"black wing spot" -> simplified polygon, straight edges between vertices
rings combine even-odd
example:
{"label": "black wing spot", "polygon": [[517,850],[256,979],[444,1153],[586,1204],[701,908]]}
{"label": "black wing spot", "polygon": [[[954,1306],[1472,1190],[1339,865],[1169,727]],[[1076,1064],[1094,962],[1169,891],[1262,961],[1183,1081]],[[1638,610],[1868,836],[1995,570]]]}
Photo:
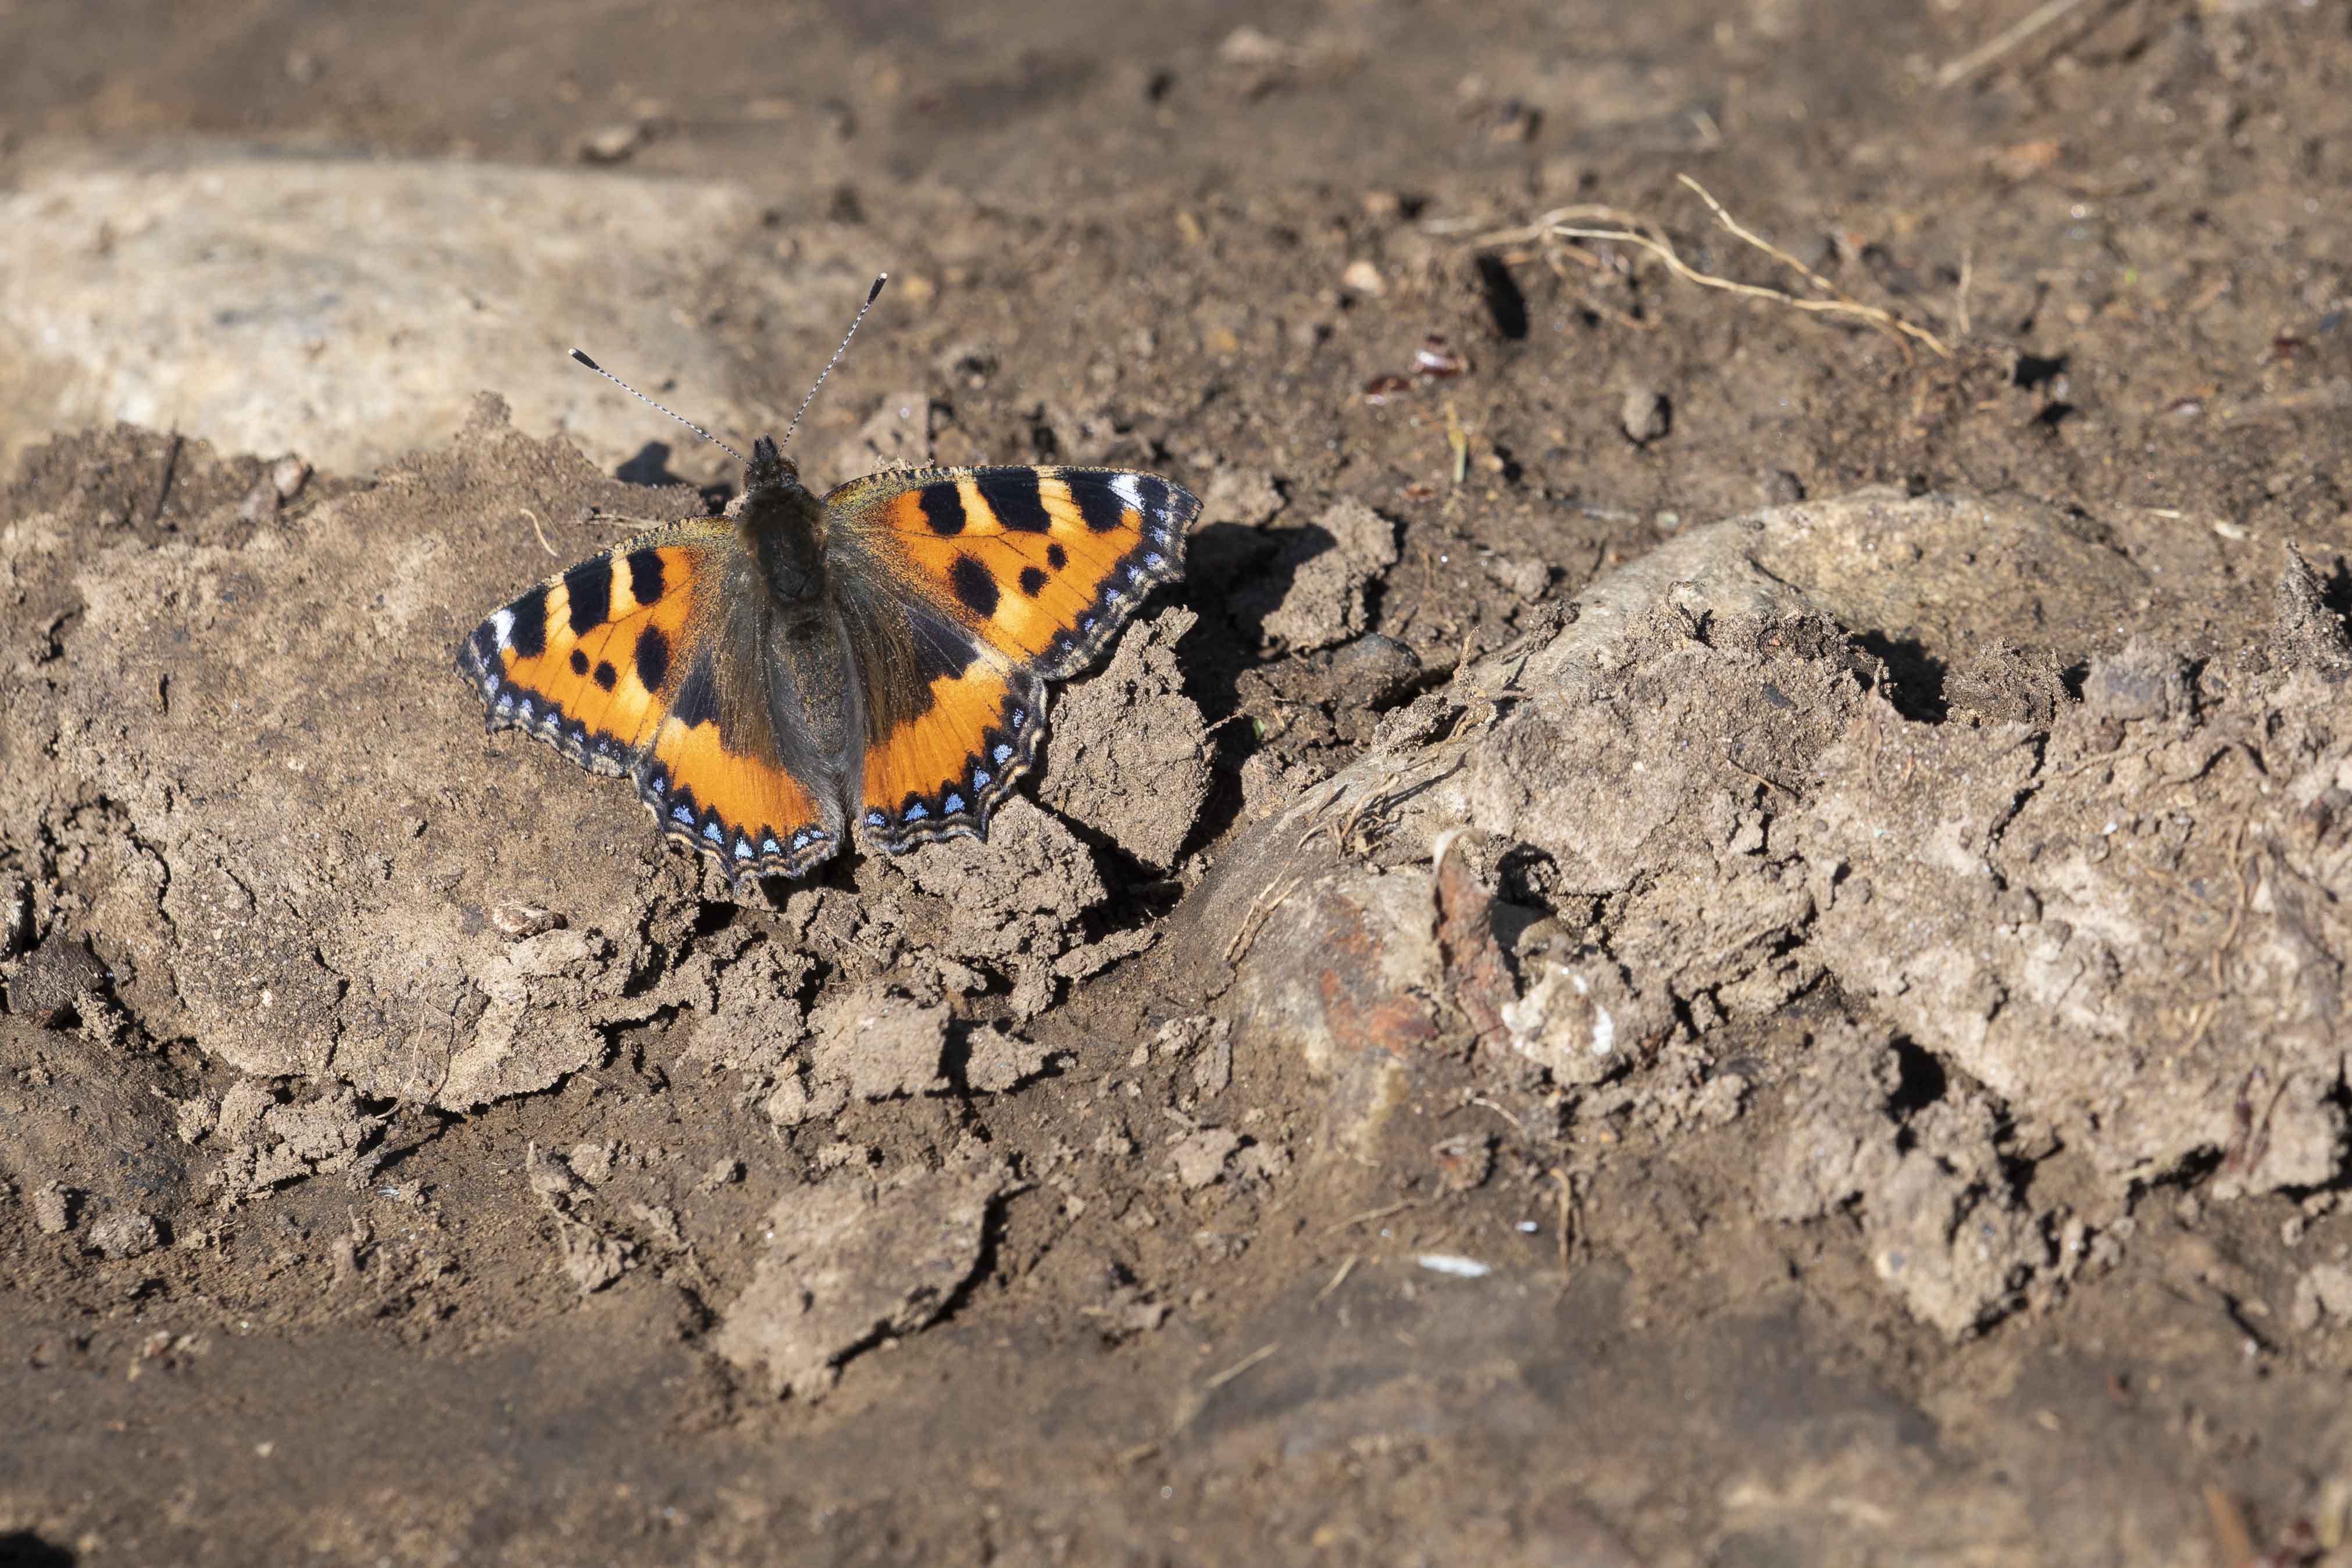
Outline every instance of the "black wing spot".
{"label": "black wing spot", "polygon": [[573,569],[565,578],[569,601],[569,625],[575,638],[611,620],[612,563],[609,557],[598,557]]}
{"label": "black wing spot", "polygon": [[1034,468],[1011,468],[990,472],[978,481],[981,493],[995,512],[1002,526],[1009,531],[1031,533],[1049,532],[1052,519],[1043,502],[1039,474]]}
{"label": "black wing spot", "polygon": [[956,482],[949,481],[927,486],[919,494],[919,504],[927,522],[934,533],[942,537],[951,537],[961,533],[965,526],[965,508]]}
{"label": "black wing spot", "polygon": [[1092,532],[1099,534],[1111,531],[1122,526],[1128,510],[1126,504],[1113,488],[1106,476],[1089,475],[1081,479],[1071,479],[1068,484],[1085,526]]}
{"label": "black wing spot", "polygon": [[576,648],[570,654],[569,663],[574,674],[583,675],[588,673],[589,663],[584,652]]}
{"label": "black wing spot", "polygon": [[509,632],[509,644],[519,658],[535,658],[544,654],[547,610],[547,587],[542,583],[523,595],[511,606],[512,621]]}
{"label": "black wing spot", "polygon": [[662,557],[656,549],[646,548],[632,552],[626,559],[632,599],[640,606],[649,605],[659,600],[663,594],[665,571]]}
{"label": "black wing spot", "polygon": [[1034,599],[1047,584],[1048,577],[1043,570],[1033,565],[1023,567],[1019,576],[1019,582],[1022,592],[1026,596]]}
{"label": "black wing spot", "polygon": [[910,617],[917,671],[923,683],[923,700],[928,706],[930,684],[940,678],[960,678],[978,660],[978,650],[970,634],[961,628],[926,612]]}
{"label": "black wing spot", "polygon": [[1067,564],[1067,555],[1063,546],[1057,543],[1049,543],[1046,552],[1046,558],[1050,568],[1057,571],[1063,570]]}
{"label": "black wing spot", "polygon": [[614,664],[608,661],[600,661],[595,666],[593,677],[593,681],[602,689],[609,693],[614,688],[617,679],[617,672]]}
{"label": "black wing spot", "polygon": [[1157,476],[1139,476],[1137,487],[1143,503],[1142,511],[1152,519],[1165,520],[1171,514],[1171,493],[1169,485]]}
{"label": "black wing spot", "polygon": [[719,716],[716,696],[716,685],[711,661],[706,657],[696,662],[682,684],[672,706],[672,716],[690,727],[716,721]]}
{"label": "black wing spot", "polygon": [[992,615],[1000,601],[1000,589],[992,574],[983,563],[972,556],[959,554],[950,571],[951,587],[958,601],[976,616],[984,619]]}
{"label": "black wing spot", "polygon": [[666,678],[671,657],[668,639],[658,627],[646,626],[640,632],[635,645],[635,672],[640,684],[648,693],[659,693]]}

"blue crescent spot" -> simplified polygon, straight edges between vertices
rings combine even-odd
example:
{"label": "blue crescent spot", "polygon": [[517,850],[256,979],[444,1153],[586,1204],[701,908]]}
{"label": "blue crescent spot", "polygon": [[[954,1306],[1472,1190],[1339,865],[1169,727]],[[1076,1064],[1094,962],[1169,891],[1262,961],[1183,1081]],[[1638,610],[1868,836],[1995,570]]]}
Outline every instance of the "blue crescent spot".
{"label": "blue crescent spot", "polygon": [[929,814],[929,808],[919,802],[907,810],[904,814],[906,821],[912,821],[927,818]]}
{"label": "blue crescent spot", "polygon": [[704,824],[701,836],[714,844],[723,843],[723,831],[715,819]]}
{"label": "blue crescent spot", "polygon": [[1008,746],[1000,744],[992,749],[992,754],[996,761],[1001,765],[1009,760],[1013,755],[1013,749]]}
{"label": "blue crescent spot", "polygon": [[748,841],[740,838],[734,846],[733,854],[737,860],[749,860],[753,858],[755,852]]}
{"label": "blue crescent spot", "polygon": [[1096,627],[1096,617],[1091,614],[1081,617],[1079,624],[1082,631],[1090,632]]}
{"label": "blue crescent spot", "polygon": [[961,812],[965,810],[966,804],[961,794],[950,792],[942,802],[944,810],[950,814]]}
{"label": "blue crescent spot", "polygon": [[971,784],[975,789],[983,789],[991,782],[992,776],[986,771],[982,769],[975,769],[971,776]]}
{"label": "blue crescent spot", "polygon": [[871,826],[880,827],[885,825],[887,820],[885,814],[882,810],[876,809],[868,811],[866,818],[866,822]]}
{"label": "blue crescent spot", "polygon": [[[772,834],[762,840],[761,850],[764,854],[773,855],[782,852],[782,847]],[[793,841],[794,848],[800,847],[804,835],[796,835]]]}
{"label": "blue crescent spot", "polygon": [[1146,565],[1152,570],[1157,570],[1165,565],[1165,558],[1158,552],[1150,552],[1146,554],[1145,559]]}
{"label": "blue crescent spot", "polygon": [[694,823],[694,816],[692,811],[688,806],[680,805],[673,808],[671,814],[674,820],[683,825],[692,827]]}
{"label": "blue crescent spot", "polygon": [[513,693],[501,693],[497,701],[497,711],[502,715],[510,715],[513,709],[514,702]]}

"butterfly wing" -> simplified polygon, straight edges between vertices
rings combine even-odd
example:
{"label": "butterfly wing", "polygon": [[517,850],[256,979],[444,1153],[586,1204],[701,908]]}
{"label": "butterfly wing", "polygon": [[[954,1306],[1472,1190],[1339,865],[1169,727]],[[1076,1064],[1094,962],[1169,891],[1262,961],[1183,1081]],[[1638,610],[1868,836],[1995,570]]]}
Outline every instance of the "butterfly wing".
{"label": "butterfly wing", "polygon": [[788,723],[779,723],[756,626],[739,606],[764,609],[763,601],[727,590],[750,566],[732,523],[688,523],[627,541],[540,584],[486,620],[458,649],[457,667],[487,703],[488,728],[522,728],[594,772],[629,775],[665,833],[717,857],[734,874],[798,874],[837,850],[842,831],[839,787],[827,789],[822,762],[798,753]]}
{"label": "butterfly wing", "polygon": [[955,833],[982,833],[998,801],[1033,764],[1045,722],[1045,681],[1068,678],[1095,662],[1154,586],[1181,576],[1186,529],[1200,507],[1191,493],[1154,476],[1108,469],[1045,466],[933,470],[877,475],[845,485],[826,497],[832,570],[853,645],[858,648],[866,737],[859,821],[889,851]]}

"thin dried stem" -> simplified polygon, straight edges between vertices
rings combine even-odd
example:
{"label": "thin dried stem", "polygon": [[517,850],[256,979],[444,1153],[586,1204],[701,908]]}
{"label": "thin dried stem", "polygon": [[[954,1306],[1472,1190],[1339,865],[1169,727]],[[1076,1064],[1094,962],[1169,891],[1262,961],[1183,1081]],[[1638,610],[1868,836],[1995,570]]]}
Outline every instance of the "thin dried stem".
{"label": "thin dried stem", "polygon": [[[1796,310],[1863,321],[1901,341],[1906,338],[1922,343],[1940,358],[1950,358],[1951,350],[1939,336],[1886,309],[1853,299],[1792,256],[1739,224],[1704,187],[1685,174],[1677,177],[1706,204],[1720,223],[1735,236],[1798,273],[1829,298],[1804,298],[1773,287],[1745,283],[1701,271],[1684,260],[1658,225],[1636,214],[1612,207],[1588,204],[1552,209],[1525,226],[1490,232],[1471,242],[1475,249],[1486,250],[1544,238],[1601,240],[1631,245],[1654,256],[1675,276],[1699,286],[1777,303]],[[1614,225],[1611,229],[1583,226],[1591,221]]]}

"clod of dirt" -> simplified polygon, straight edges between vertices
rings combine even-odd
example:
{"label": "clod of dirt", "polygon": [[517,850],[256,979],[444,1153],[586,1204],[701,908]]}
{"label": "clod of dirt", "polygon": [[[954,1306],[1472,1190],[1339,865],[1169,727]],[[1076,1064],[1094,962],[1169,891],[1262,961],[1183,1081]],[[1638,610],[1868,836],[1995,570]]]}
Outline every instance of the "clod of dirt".
{"label": "clod of dirt", "polygon": [[997,1022],[972,1029],[966,1039],[966,1054],[961,1075],[963,1087],[972,1092],[1003,1094],[1042,1074],[1055,1053],[1048,1048],[1025,1040]]}
{"label": "clod of dirt", "polygon": [[926,1005],[877,981],[844,993],[821,1008],[813,1020],[816,1041],[813,1053],[812,1077],[818,1082],[841,1082],[856,1099],[874,1101],[929,1093],[947,1087],[940,1071],[950,1014],[944,1003]]}
{"label": "clod of dirt", "polygon": [[1338,649],[1330,657],[1331,695],[1342,707],[1370,710],[1386,707],[1401,697],[1419,676],[1423,668],[1419,656],[1407,645],[1377,633],[1367,633]]}
{"label": "clod of dirt", "polygon": [[980,1263],[990,1209],[1008,1181],[1003,1166],[974,1160],[933,1172],[912,1166],[879,1182],[845,1173],[814,1188],[798,1187],[771,1210],[768,1243],[752,1281],[722,1312],[710,1343],[719,1354],[747,1372],[761,1372],[772,1393],[818,1399],[837,1381],[840,1364],[883,1337],[910,1333],[929,1324],[949,1306]]}
{"label": "clod of dirt", "polygon": [[1195,611],[1169,608],[1127,627],[1108,666],[1071,685],[1055,706],[1036,798],[1069,821],[1108,841],[1146,867],[1163,872],[1172,864],[1198,818],[1211,784],[1204,719],[1184,690],[1175,646],[1199,622]]}
{"label": "clod of dirt", "polygon": [[[2329,683],[2313,672],[2206,692],[2179,653],[2146,643],[2094,659],[2079,703],[2026,679],[2005,722],[1932,723],[1899,710],[1853,636],[1891,637],[1876,609],[1924,647],[2049,646],[2045,583],[2063,570],[2084,642],[2120,618],[2146,579],[2081,521],[2031,505],[1877,492],[1789,507],[1688,533],[1588,590],[1564,631],[1487,659],[1385,719],[1364,757],[1239,837],[1174,923],[1180,962],[1229,982],[1236,1030],[1252,1047],[1296,1051],[1330,1082],[1328,1130],[1352,1142],[1380,1120],[1392,1077],[1489,1007],[1509,1010],[1524,1040],[1590,1041],[1600,1019],[1584,1001],[1538,1028],[1577,994],[1541,960],[1521,966],[1509,996],[1451,962],[1432,937],[1428,846],[1452,831],[1540,866],[1553,904],[1605,899],[1585,943],[1607,953],[1627,998],[1655,998],[1673,1033],[1767,1014],[1826,973],[1902,1031],[2090,1159],[2117,1190],[2219,1155],[2223,1191],[2326,1186],[2345,1158],[2339,963],[2352,938],[2340,915],[2352,745]],[[2035,1245],[2000,1197],[1942,1165],[1905,1176],[1905,1214],[1889,1244],[1915,1277],[1928,1238],[1974,1228],[1990,1262],[1914,1290],[1915,1304],[1948,1329],[1981,1312]],[[1707,1074],[1668,1040],[1653,1075],[1610,1092],[1614,1104],[1711,1116]]]}
{"label": "clod of dirt", "polygon": [[1262,469],[1221,467],[1212,475],[1204,489],[1199,528],[1229,521],[1253,528],[1262,527],[1281,511],[1286,501],[1274,476]]}
{"label": "clod of dirt", "polygon": [[54,932],[18,964],[5,983],[9,1012],[44,1028],[70,1028],[105,993],[106,968],[82,940]]}
{"label": "clod of dirt", "polygon": [[919,386],[886,393],[874,413],[834,447],[821,471],[843,480],[885,470],[919,467],[932,462],[934,451],[929,395]]}
{"label": "clod of dirt", "polygon": [[[647,428],[643,405],[549,350],[581,321],[597,322],[596,352],[643,385],[719,361],[719,350],[693,319],[645,306],[648,297],[690,298],[698,277],[758,224],[757,205],[739,186],[478,163],[266,158],[144,172],[78,170],[69,177],[35,179],[0,199],[0,320],[11,340],[42,347],[0,377],[10,432],[42,431],[126,420],[200,431],[229,449],[302,453],[335,470],[358,472],[442,438],[461,421],[471,388],[506,389],[532,429],[567,428],[611,462],[642,447]],[[694,408],[706,422],[741,424],[715,384],[699,384]],[[804,310],[820,290],[771,303]],[[48,264],[60,254],[83,256],[74,267]]]}
{"label": "clod of dirt", "polygon": [[[68,828],[81,861],[83,929],[110,957],[116,997],[152,1038],[184,1037],[250,1075],[341,1079],[366,1094],[459,1109],[542,1086],[595,1059],[612,1025],[650,1018],[699,984],[690,964],[635,985],[686,933],[656,915],[691,903],[692,880],[673,873],[629,791],[589,778],[541,747],[483,738],[477,706],[447,669],[449,649],[484,600],[484,580],[526,583],[548,569],[522,510],[564,518],[587,503],[644,509],[649,494],[604,480],[566,444],[523,441],[490,401],[452,450],[417,460],[408,485],[325,499],[253,528],[213,512],[154,548],[95,528],[76,584],[87,607],[41,681],[9,690],[11,719],[55,750],[55,767],[11,774],[8,821],[75,822],[76,800],[109,801],[104,822]],[[562,925],[514,941],[487,916],[512,900],[559,914]],[[418,487],[436,495],[439,528],[415,528]]]}
{"label": "clod of dirt", "polygon": [[2327,603],[2318,579],[2295,545],[2289,544],[2277,588],[2273,653],[2278,662],[2289,668],[2306,668],[2334,685],[2352,674],[2352,636],[2348,636],[2344,621]]}
{"label": "clod of dirt", "polygon": [[136,1208],[169,1216],[189,1202],[187,1159],[174,1128],[173,1090],[178,1087],[154,1058],[117,1045],[37,1029],[20,1019],[0,1019],[0,1176],[33,1196],[37,1213],[45,1212],[40,1194],[52,1188],[95,1210]]}
{"label": "clod of dirt", "polygon": [[225,1197],[232,1198],[314,1174],[340,1172],[352,1168],[385,1118],[362,1114],[349,1086],[338,1085],[307,1102],[280,1103],[269,1086],[248,1079],[232,1087],[224,1096],[213,1130],[219,1160],[211,1178]]}
{"label": "clod of dirt", "polygon": [[71,1229],[76,1215],[74,1194],[61,1184],[52,1181],[35,1189],[29,1199],[37,1228],[44,1235],[61,1235]]}
{"label": "clod of dirt", "polygon": [[1272,576],[1278,582],[1287,572],[1287,587],[1259,623],[1265,639],[1301,651],[1340,643],[1366,630],[1365,588],[1371,579],[1398,559],[1394,524],[1360,501],[1349,497],[1333,502],[1311,525],[1295,531],[1286,541]]}
{"label": "clod of dirt", "polygon": [[94,1221],[88,1230],[88,1244],[111,1260],[139,1257],[161,1244],[161,1232],[153,1217],[135,1209],[117,1209]]}
{"label": "clod of dirt", "polygon": [[1177,1135],[1171,1140],[1171,1164],[1178,1182],[1188,1191],[1199,1190],[1223,1177],[1228,1161],[1241,1145],[1241,1135],[1227,1128],[1209,1128]]}
{"label": "clod of dirt", "polygon": [[1981,1094],[1937,1102],[1903,1124],[1891,1108],[1902,1074],[1887,1038],[1845,1028],[1818,1036],[1779,1155],[1762,1172],[1759,1208],[1769,1218],[1799,1223],[1858,1205],[1864,1235],[1878,1276],[1914,1315],[1955,1338],[1980,1326],[2011,1306],[2030,1274],[2048,1261],[2047,1246],[2032,1217],[2002,1184],[1992,1141],[1997,1119]]}
{"label": "clod of dirt", "polygon": [[855,871],[868,920],[904,930],[924,948],[946,958],[983,964],[1011,977],[1013,1011],[1020,1018],[1033,1017],[1053,1002],[1062,981],[1055,961],[1082,945],[1083,916],[1108,895],[1089,850],[1059,820],[1024,796],[1015,796],[998,810],[986,844],[969,837],[935,841],[898,856],[865,858]]}
{"label": "clod of dirt", "polygon": [[1563,956],[1530,956],[1522,961],[1523,992],[1499,1009],[1512,1048],[1547,1071],[1556,1083],[1569,1085],[1597,1083],[1624,1071],[1644,1045],[1671,1034],[1675,1024],[1670,1005],[1655,995],[1645,996],[1634,990],[1623,968],[1600,953],[1587,948]]}
{"label": "clod of dirt", "polygon": [[2296,1283],[2291,1315],[2296,1328],[2307,1331],[2326,1323],[2332,1326],[2352,1322],[2352,1269],[2341,1263],[2315,1264]]}

